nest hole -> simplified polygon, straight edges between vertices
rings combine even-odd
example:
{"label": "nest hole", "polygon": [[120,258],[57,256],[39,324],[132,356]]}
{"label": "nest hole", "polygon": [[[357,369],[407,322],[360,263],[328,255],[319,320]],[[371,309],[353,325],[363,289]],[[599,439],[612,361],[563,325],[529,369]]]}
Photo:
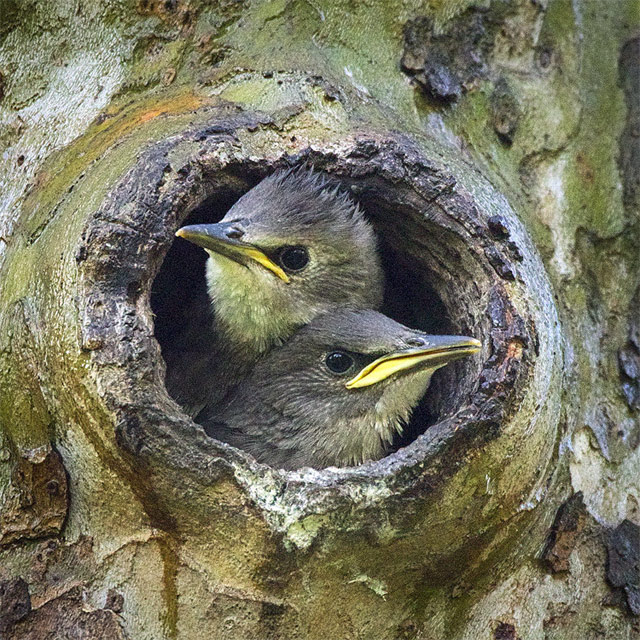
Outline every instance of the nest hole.
{"label": "nest hole", "polygon": [[[360,203],[378,235],[379,248],[385,275],[385,294],[382,312],[407,326],[436,334],[461,334],[481,337],[480,300],[479,282],[470,282],[468,272],[475,269],[464,257],[469,251],[462,238],[434,222],[427,221],[419,209],[399,203],[394,197],[395,186],[342,179],[343,187]],[[174,346],[197,334],[199,344],[207,344],[207,337],[213,342],[214,325],[205,279],[206,252],[193,245],[179,241],[172,243],[153,282],[151,298],[155,332],[169,374],[172,367],[184,366]],[[427,393],[413,413],[411,420],[394,444],[394,450],[409,444],[434,424],[456,412],[474,388],[480,366],[475,358],[453,363],[437,371]],[[241,196],[267,175],[263,174],[245,184],[235,179],[224,185],[218,177],[216,190],[187,214],[180,225],[218,222]]]}

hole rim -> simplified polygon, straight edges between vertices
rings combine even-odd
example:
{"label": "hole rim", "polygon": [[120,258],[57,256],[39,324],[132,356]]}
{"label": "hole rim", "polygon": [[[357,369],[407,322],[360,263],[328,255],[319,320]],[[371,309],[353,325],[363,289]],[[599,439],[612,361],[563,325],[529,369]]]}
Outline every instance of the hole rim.
{"label": "hole rim", "polygon": [[[341,148],[310,149],[291,156],[284,148],[260,158],[249,152],[232,156],[219,153],[229,142],[228,136],[209,135],[206,128],[182,133],[147,150],[114,189],[86,227],[77,256],[82,256],[80,270],[85,292],[81,297],[82,340],[102,345],[90,353],[94,363],[114,380],[113,389],[103,396],[108,407],[117,417],[116,438],[120,446],[135,458],[143,458],[184,470],[187,459],[189,472],[198,476],[197,481],[208,485],[223,476],[231,477],[267,513],[279,510],[250,490],[252,482],[278,488],[281,503],[298,502],[300,492],[314,497],[297,510],[297,518],[343,503],[358,504],[362,489],[383,480],[390,494],[431,496],[455,473],[471,449],[478,449],[509,431],[505,427],[530,387],[537,359],[540,308],[553,298],[540,259],[505,200],[503,214],[511,234],[502,240],[491,233],[490,216],[439,162],[429,160],[406,139],[392,135],[380,137],[358,135],[342,141]],[[274,170],[306,162],[336,178],[356,193],[365,180],[403,190],[403,197],[430,206],[431,223],[473,240],[477,259],[494,285],[486,295],[493,296],[492,335],[486,338],[489,357],[484,357],[477,387],[455,414],[433,425],[413,442],[384,458],[355,467],[284,471],[255,462],[250,455],[206,436],[202,428],[183,414],[164,389],[160,345],[155,341],[150,302],[151,287],[183,216],[223,183],[247,190]],[[132,360],[138,365],[137,382],[143,383],[135,400],[128,395],[117,397]],[[177,148],[197,142],[199,147],[176,167],[170,161]],[[533,280],[543,287],[537,307],[520,294]],[[514,339],[528,343],[528,350],[517,364],[509,356]],[[127,348],[119,349],[123,324],[134,325]],[[561,357],[559,335],[548,336]],[[342,490],[346,485],[358,490],[351,494]],[[554,441],[558,422],[550,427]],[[519,289],[518,296],[508,291],[508,286]],[[527,269],[533,266],[534,276],[526,277]],[[239,124],[229,123],[230,134]],[[538,314],[521,312],[521,306]],[[139,292],[132,301],[130,291]]]}

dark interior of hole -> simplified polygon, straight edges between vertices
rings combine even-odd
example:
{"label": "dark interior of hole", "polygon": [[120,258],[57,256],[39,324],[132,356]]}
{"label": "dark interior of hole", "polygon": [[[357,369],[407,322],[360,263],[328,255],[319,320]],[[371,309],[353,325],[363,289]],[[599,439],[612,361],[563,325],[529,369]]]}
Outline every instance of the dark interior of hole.
{"label": "dark interior of hole", "polygon": [[[207,256],[204,251],[186,242],[173,242],[167,254],[152,287],[151,305],[155,318],[155,335],[160,345],[168,370],[175,362],[172,346],[196,334],[201,345],[207,342],[206,335],[212,340],[213,324],[204,275]],[[382,311],[405,325],[435,334],[457,333],[454,322],[436,290],[439,284],[434,274],[406,254],[398,243],[385,237],[381,220],[384,215],[397,215],[397,209],[393,213],[377,200],[375,208],[368,203],[365,196],[362,203],[379,236],[379,246],[385,273],[385,298]],[[459,400],[456,396],[456,382],[464,375],[465,367],[463,363],[455,363],[436,372],[426,395],[416,409],[402,436],[397,437],[396,449],[412,441],[430,426],[459,406]],[[218,191],[190,213],[182,224],[210,223],[219,221],[242,194],[230,189]],[[410,226],[402,232],[412,234]]]}
{"label": "dark interior of hole", "polygon": [[[161,347],[167,367],[172,365],[172,346],[178,343],[186,330],[212,331],[212,319],[205,278],[205,266],[207,255],[204,250],[184,241],[175,241],[171,246],[154,281],[151,296],[151,305],[155,318],[154,324],[156,337]],[[228,190],[219,191],[190,214],[183,224],[208,223],[218,222],[241,195]]]}

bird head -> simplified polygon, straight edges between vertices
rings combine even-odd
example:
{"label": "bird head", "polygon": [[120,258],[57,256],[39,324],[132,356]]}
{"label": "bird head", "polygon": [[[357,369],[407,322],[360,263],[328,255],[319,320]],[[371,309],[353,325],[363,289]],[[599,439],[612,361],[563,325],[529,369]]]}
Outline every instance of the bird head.
{"label": "bird head", "polygon": [[274,173],[240,198],[219,223],[187,226],[178,230],[177,235],[203,247],[208,252],[207,283],[217,321],[239,341],[255,340],[263,351],[287,338],[293,331],[319,314],[340,306],[378,307],[382,299],[383,277],[377,254],[374,233],[357,205],[319,174],[307,169]]}
{"label": "bird head", "polygon": [[283,450],[302,452],[285,461],[285,466],[345,466],[383,457],[393,439],[424,394],[435,371],[446,364],[477,352],[482,347],[478,340],[463,336],[429,335],[406,327],[373,310],[339,310],[319,317],[296,333],[287,343],[272,352],[259,363],[243,387],[263,405],[274,408],[285,426],[272,435],[264,434],[264,439],[272,438]]}

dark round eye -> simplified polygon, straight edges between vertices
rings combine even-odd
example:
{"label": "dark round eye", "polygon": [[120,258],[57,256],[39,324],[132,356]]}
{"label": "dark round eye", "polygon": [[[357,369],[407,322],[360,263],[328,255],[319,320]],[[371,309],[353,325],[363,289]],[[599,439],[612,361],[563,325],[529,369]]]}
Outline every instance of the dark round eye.
{"label": "dark round eye", "polygon": [[342,374],[348,371],[353,364],[353,359],[346,353],[340,351],[336,351],[327,355],[325,359],[326,366],[334,373],[338,374]]}
{"label": "dark round eye", "polygon": [[307,249],[302,246],[287,246],[280,251],[279,258],[279,262],[284,269],[288,271],[299,271],[306,267],[309,261],[309,257]]}

